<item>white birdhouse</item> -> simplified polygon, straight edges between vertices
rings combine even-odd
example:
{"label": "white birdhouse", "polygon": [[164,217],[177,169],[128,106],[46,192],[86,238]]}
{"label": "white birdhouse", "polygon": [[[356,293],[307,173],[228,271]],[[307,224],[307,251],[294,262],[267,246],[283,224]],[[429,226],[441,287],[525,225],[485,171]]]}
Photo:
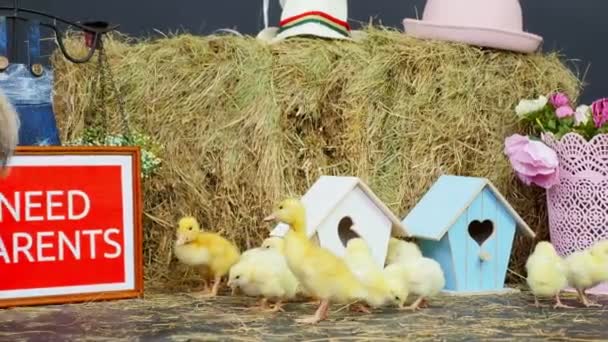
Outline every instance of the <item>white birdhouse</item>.
{"label": "white birdhouse", "polygon": [[[359,237],[366,241],[370,248],[374,259],[379,266],[383,267],[385,262],[389,240],[391,236],[408,236],[406,228],[384,203],[357,177],[321,176],[301,199],[306,209],[306,225],[308,237],[317,241],[322,246],[340,257],[344,256],[346,243],[352,238]],[[288,226],[281,223],[274,228],[270,235],[282,237],[288,230]]]}

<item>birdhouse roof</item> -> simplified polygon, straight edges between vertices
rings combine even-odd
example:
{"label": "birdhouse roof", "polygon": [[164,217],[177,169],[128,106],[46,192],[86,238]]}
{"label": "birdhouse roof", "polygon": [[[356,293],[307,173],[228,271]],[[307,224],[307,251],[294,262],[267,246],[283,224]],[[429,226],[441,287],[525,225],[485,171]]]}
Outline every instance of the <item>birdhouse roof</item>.
{"label": "birdhouse roof", "polygon": [[514,219],[519,229],[529,237],[534,237],[535,233],[512,207],[491,182],[485,178],[442,175],[433,185],[405,218],[402,222],[406,225],[411,236],[431,240],[440,240],[456,222],[483,190],[488,188],[507,211]]}
{"label": "birdhouse roof", "polygon": [[[396,215],[374,194],[370,188],[357,177],[331,176],[321,176],[310,188],[303,196],[301,200],[306,209],[307,231],[308,236],[312,236],[316,231],[317,228],[326,218],[350,192],[359,187],[369,198],[384,214],[392,222],[392,234],[398,236],[407,236],[408,232],[404,225]],[[288,226],[280,222],[272,231],[270,235],[277,236],[282,236],[288,231]]]}

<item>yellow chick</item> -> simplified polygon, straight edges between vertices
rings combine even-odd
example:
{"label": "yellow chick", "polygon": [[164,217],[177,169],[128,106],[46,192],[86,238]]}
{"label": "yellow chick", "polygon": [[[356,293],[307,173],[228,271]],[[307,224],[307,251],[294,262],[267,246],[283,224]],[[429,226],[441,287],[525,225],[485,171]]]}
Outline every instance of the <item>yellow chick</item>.
{"label": "yellow chick", "polygon": [[410,293],[419,296],[410,306],[403,308],[414,311],[418,309],[426,303],[427,298],[434,296],[440,292],[445,287],[445,279],[443,271],[439,263],[431,258],[423,257],[419,257],[398,262],[402,265],[405,272],[406,285]]}
{"label": "yellow chick", "polygon": [[254,256],[263,251],[264,249],[261,247],[256,247],[247,250],[240,255],[239,262]]}
{"label": "yellow chick", "polygon": [[282,254],[284,254],[285,248],[285,244],[283,238],[277,237],[269,237],[264,240],[261,245],[262,250],[263,249],[272,249],[276,250]]}
{"label": "yellow chick", "polygon": [[601,307],[601,305],[590,301],[584,291],[595,286],[602,282],[608,281],[608,240],[604,240],[596,243],[586,250],[574,252],[566,258],[566,264],[568,272],[568,281],[577,291],[579,299],[585,306],[590,307],[594,306]]}
{"label": "yellow chick", "polygon": [[[279,237],[268,237],[262,244],[262,248],[274,248],[280,251],[284,256],[285,246],[284,239]],[[312,295],[296,280],[298,284],[297,287],[296,294],[302,296],[306,298],[312,297]]]}
{"label": "yellow chick", "polygon": [[275,306],[269,310],[275,312],[284,310],[282,308],[283,301],[295,297],[298,285],[298,281],[289,269],[285,257],[279,249],[271,248],[262,248],[262,251],[251,256],[241,261],[231,268],[230,273],[230,279],[228,285],[234,288],[238,286],[246,294],[250,296],[263,296],[260,306],[264,309],[266,309],[267,300],[275,300]]}
{"label": "yellow chick", "polygon": [[396,263],[402,261],[415,258],[419,258],[423,256],[417,244],[410,242],[391,237],[389,241],[387,253],[386,264],[388,265]]}
{"label": "yellow chick", "polygon": [[256,248],[254,253],[250,254],[245,258],[241,260],[230,269],[230,278],[228,285],[233,288],[240,288],[247,296],[263,296],[260,306],[264,309],[266,309],[268,299],[277,301],[271,311],[282,311],[283,301],[294,298],[297,292],[298,286],[298,281],[289,268],[284,254],[284,246],[283,239],[275,237],[265,239],[261,247]]}
{"label": "yellow chick", "polygon": [[[377,308],[389,303],[389,287],[384,278],[382,270],[375,262],[368,245],[362,238],[353,238],[348,241],[345,254],[344,259],[351,270],[359,280],[366,288],[367,294],[365,301],[370,307]],[[364,307],[360,307],[359,310],[367,313],[371,312]]]}
{"label": "yellow chick", "polygon": [[303,287],[316,298],[320,299],[320,305],[313,316],[296,320],[301,323],[314,324],[327,318],[330,302],[347,303],[347,302],[365,300],[366,292],[364,287],[350,270],[343,259],[337,256],[330,251],[319,246],[310,241],[306,234],[305,208],[298,199],[288,199],[280,202],[274,213],[264,219],[266,222],[275,220],[287,224],[290,228],[284,237],[285,245],[285,253],[288,266]]}
{"label": "yellow chick", "polygon": [[534,296],[536,306],[539,308],[540,304],[537,297],[555,297],[556,303],[553,308],[572,308],[563,304],[560,299],[560,293],[568,284],[566,263],[557,253],[552,244],[546,241],[541,241],[536,245],[534,250],[528,259],[525,266],[527,273],[527,283],[531,290]]}
{"label": "yellow chick", "polygon": [[[425,304],[427,298],[438,294],[445,285],[445,277],[440,265],[435,260],[424,257],[419,247],[416,243],[404,241],[393,237],[391,237],[389,241],[387,256],[387,267],[394,265],[389,271],[389,278],[392,283],[392,287],[403,290],[401,286],[405,287],[405,291],[419,296],[414,303],[407,307],[403,306],[403,296],[398,296],[402,302],[398,305],[402,309],[416,310]],[[402,281],[398,281],[399,277],[404,277]]]}
{"label": "yellow chick", "polygon": [[217,234],[202,231],[198,222],[194,217],[185,217],[179,220],[177,231],[176,253],[179,259],[186,263],[194,263],[202,265],[207,265],[214,278],[213,286],[211,290],[207,295],[212,297],[217,295],[222,278],[227,275],[230,269],[238,260],[240,256],[239,250],[234,244]]}
{"label": "yellow chick", "polygon": [[[261,247],[264,249],[274,249],[282,254],[286,265],[287,261],[285,255],[285,243],[283,238],[277,237],[269,237],[263,241]],[[308,295],[308,294],[299,282],[295,276],[288,267],[286,272],[289,272],[288,279],[288,286],[293,286],[292,281],[296,282],[295,283],[295,294],[288,297],[288,299],[292,299],[299,294],[302,295]]]}
{"label": "yellow chick", "polygon": [[[232,296],[239,292],[251,297],[261,297],[262,295],[260,288],[251,279],[249,268],[251,267],[251,260],[255,260],[256,258],[250,255],[245,258],[240,259],[236,264],[232,266],[229,272],[229,279],[227,284],[232,290]],[[258,303],[258,307],[264,310],[268,309],[267,300],[266,298],[262,297],[260,302]],[[256,248],[256,252],[262,250]]]}
{"label": "yellow chick", "polygon": [[[229,280],[232,279],[231,276],[234,273],[242,272],[241,271],[247,264],[244,262],[264,250],[260,247],[256,247],[247,250],[240,255],[239,259],[236,264],[231,267],[229,271]],[[243,286],[239,286],[238,282],[231,282],[235,285],[231,285],[230,280],[227,285],[232,288],[231,295],[233,296],[239,294],[240,291],[243,291],[246,295],[255,297],[260,295],[258,294],[253,294],[251,290],[244,290]]]}
{"label": "yellow chick", "polygon": [[243,292],[246,296],[256,297],[261,296],[259,289],[255,287],[253,283],[249,281],[249,273],[247,270],[251,264],[251,256],[246,258],[242,258],[234,265],[230,268],[229,273],[229,279],[227,285],[233,289],[233,293],[237,289]]}
{"label": "yellow chick", "polygon": [[389,300],[390,300],[401,309],[405,309],[405,303],[409,295],[409,291],[407,287],[407,281],[406,283],[407,275],[407,271],[402,263],[392,263],[385,267],[383,271],[384,277],[389,289]]}

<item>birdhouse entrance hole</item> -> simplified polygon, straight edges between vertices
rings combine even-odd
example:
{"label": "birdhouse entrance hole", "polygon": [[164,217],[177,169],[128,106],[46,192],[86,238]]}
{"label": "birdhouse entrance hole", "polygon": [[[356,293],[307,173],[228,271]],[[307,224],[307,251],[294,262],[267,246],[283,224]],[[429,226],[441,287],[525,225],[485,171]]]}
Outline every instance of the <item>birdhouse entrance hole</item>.
{"label": "birdhouse entrance hole", "polygon": [[346,216],[339,221],[338,228],[338,234],[341,241],[345,248],[349,240],[354,238],[358,238],[359,236],[356,232],[352,230],[352,228],[354,224],[351,218],[347,216]]}
{"label": "birdhouse entrance hole", "polygon": [[469,225],[468,230],[469,234],[480,246],[493,234],[494,230],[494,225],[492,221],[488,220],[481,222],[477,220],[473,220]]}

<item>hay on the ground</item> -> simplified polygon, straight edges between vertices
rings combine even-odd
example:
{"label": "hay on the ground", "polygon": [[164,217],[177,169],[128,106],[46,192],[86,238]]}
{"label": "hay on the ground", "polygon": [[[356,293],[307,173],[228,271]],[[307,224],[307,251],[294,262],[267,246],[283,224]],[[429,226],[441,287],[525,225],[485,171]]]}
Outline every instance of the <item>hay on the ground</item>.
{"label": "hay on the ground", "polygon": [[[419,341],[505,341],[509,340],[534,341],[606,341],[608,334],[605,328],[608,312],[599,308],[587,308],[580,304],[573,293],[561,295],[564,303],[576,307],[572,309],[553,309],[554,300],[540,298],[542,307],[535,309],[530,292],[496,296],[435,296],[429,299],[428,307],[416,312],[389,307],[375,309],[372,314],[354,313],[344,305],[336,304],[331,306],[328,319],[316,325],[297,324],[294,320],[313,313],[317,307],[315,302],[286,303],[285,312],[271,313],[254,309],[257,299],[237,296],[223,296],[202,299],[193,294],[158,293],[153,290],[147,292],[145,300],[125,300],[71,305],[18,308],[0,311],[0,339],[8,341],[30,341],[42,333],[60,341],[90,340],[93,335],[97,341],[128,340],[211,341],[266,341],[270,340],[319,341],[338,341],[397,342],[410,340]],[[608,301],[601,297],[597,298],[600,304],[607,305]]]}
{"label": "hay on the ground", "polygon": [[[416,40],[396,31],[368,28],[368,38],[360,43],[304,39],[296,39],[272,46],[265,45],[250,37],[181,35],[152,41],[132,42],[116,36],[106,41],[108,56],[134,126],[158,139],[165,147],[163,168],[158,176],[145,183],[145,257],[147,278],[153,281],[182,279],[184,268],[177,267],[171,255],[175,223],[180,215],[195,214],[205,228],[219,232],[246,248],[257,244],[267,235],[269,226],[260,221],[276,201],[286,196],[302,195],[320,174],[360,176],[397,215],[403,217],[441,173],[489,177],[542,239],[547,235],[544,196],[540,190],[523,186],[516,180],[502,151],[504,138],[519,129],[513,109],[519,99],[562,89],[576,99],[581,84],[556,55],[525,55],[487,50],[456,44]],[[56,95],[55,103],[63,139],[71,139],[81,131],[83,113],[91,100],[91,84],[96,74],[95,63],[75,65],[55,55]],[[518,236],[512,266],[518,271],[529,251],[531,241]],[[66,43],[70,51],[83,53],[81,37],[72,36]],[[108,103],[112,113],[116,113],[116,100]]]}

